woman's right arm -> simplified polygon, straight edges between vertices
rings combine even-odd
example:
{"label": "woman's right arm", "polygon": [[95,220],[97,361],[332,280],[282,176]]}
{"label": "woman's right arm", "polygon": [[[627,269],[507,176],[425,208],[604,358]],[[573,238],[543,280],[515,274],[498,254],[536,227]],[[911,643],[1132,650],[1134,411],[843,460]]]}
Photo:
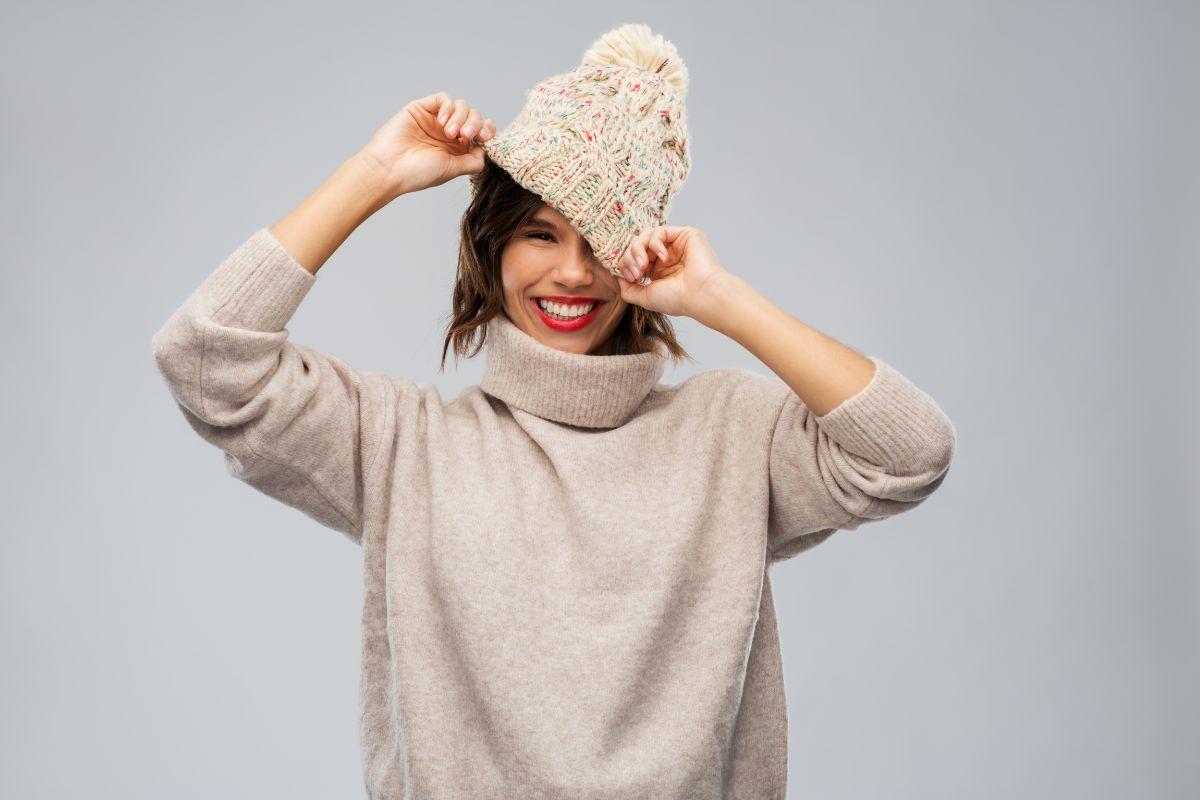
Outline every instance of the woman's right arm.
{"label": "woman's right arm", "polygon": [[315,275],[337,249],[360,224],[399,195],[364,152],[360,151],[342,164],[325,183],[293,210],[269,228],[272,235],[304,269]]}
{"label": "woman's right arm", "polygon": [[473,144],[476,136],[483,141],[495,134],[495,124],[462,99],[453,100],[443,92],[410,103],[380,128],[367,145],[346,162],[315,193],[270,228],[271,233],[304,268],[314,274],[361,223],[398,196],[443,184],[457,175],[478,172],[483,163],[482,150]]}
{"label": "woman's right arm", "polygon": [[285,327],[316,280],[316,272],[359,224],[398,195],[441,183],[482,166],[482,152],[471,140],[445,132],[429,134],[425,130],[443,108],[451,109],[445,125],[480,115],[469,109],[460,115],[444,93],[412,102],[380,129],[367,148],[345,162],[314,194],[272,227],[258,229],[217,267],[152,337],[153,353],[159,370],[189,425],[204,439],[224,451],[227,469],[237,478],[359,542],[363,531],[363,481],[384,442],[389,420],[418,421],[426,394],[409,380],[378,373],[360,373],[336,357],[290,341]]}

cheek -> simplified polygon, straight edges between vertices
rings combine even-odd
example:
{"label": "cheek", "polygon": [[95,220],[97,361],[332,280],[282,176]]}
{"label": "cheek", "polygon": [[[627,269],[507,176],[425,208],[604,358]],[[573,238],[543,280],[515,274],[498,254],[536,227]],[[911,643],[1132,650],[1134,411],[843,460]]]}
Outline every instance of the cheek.
{"label": "cheek", "polygon": [[520,296],[525,290],[539,281],[546,270],[546,254],[533,248],[523,247],[518,244],[512,244],[501,253],[501,283],[506,294]]}

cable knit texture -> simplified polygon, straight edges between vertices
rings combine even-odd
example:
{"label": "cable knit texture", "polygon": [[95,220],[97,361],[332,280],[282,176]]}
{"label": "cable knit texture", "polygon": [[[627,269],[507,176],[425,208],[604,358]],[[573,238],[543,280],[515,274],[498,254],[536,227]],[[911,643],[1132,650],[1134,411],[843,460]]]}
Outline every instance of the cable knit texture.
{"label": "cable knit texture", "polygon": [[484,380],[446,401],[433,386],[381,373],[360,373],[330,354],[293,343],[285,326],[315,281],[263,227],[232,252],[152,337],[155,361],[188,425],[222,451],[230,474],[362,546],[364,573],[360,730],[366,795],[377,800],[491,798],[783,799],[787,772],[787,713],[769,567],[845,530],[915,508],[944,481],[954,449],[955,428],[932,398],[879,358],[870,384],[822,418],[811,413],[780,378],[738,368],[713,369],[672,385],[660,383],[666,352],[588,357],[547,348],[501,315],[488,322]]}
{"label": "cable knit texture", "polygon": [[593,248],[594,255],[615,275],[619,274],[618,260],[632,238],[646,228],[666,224],[672,200],[687,179],[692,163],[685,101],[688,85],[688,72],[674,45],[643,24],[628,24],[610,30],[593,43],[574,70],[546,78],[529,90],[523,109],[506,128],[481,144],[486,154],[526,189],[538,195],[567,218]]}

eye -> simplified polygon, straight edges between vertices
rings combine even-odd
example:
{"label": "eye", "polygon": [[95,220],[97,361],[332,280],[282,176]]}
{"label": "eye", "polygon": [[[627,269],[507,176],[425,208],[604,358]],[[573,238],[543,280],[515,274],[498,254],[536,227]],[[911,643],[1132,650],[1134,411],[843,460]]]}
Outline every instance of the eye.
{"label": "eye", "polygon": [[549,241],[551,242],[555,241],[552,235],[544,232],[536,231],[526,234],[527,238],[546,237],[545,241]]}

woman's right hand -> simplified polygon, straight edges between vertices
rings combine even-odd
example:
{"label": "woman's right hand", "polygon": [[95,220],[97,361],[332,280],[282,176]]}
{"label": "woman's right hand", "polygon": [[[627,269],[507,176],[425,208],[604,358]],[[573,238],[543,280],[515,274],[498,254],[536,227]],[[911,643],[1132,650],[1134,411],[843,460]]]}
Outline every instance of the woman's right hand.
{"label": "woman's right hand", "polygon": [[460,175],[478,173],[484,165],[484,153],[477,141],[484,141],[495,134],[495,124],[461,98],[454,100],[444,91],[411,102],[386,122],[374,135],[361,152],[368,161],[378,165],[393,196],[417,191],[442,184]]}

